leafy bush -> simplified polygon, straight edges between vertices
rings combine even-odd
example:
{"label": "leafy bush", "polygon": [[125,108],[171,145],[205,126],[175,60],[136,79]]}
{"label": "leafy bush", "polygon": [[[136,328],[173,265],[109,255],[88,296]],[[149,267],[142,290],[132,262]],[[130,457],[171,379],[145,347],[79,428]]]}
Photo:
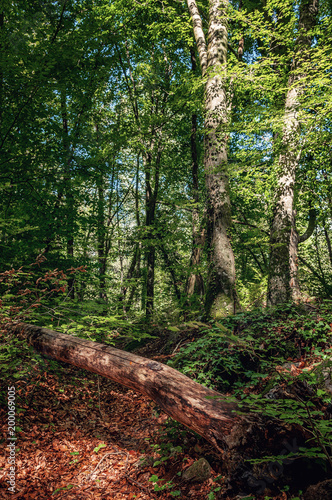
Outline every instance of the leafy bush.
{"label": "leafy bush", "polygon": [[321,356],[331,343],[332,327],[332,316],[329,304],[324,302],[315,308],[311,307],[307,309],[303,306],[288,305],[268,310],[258,309],[250,313],[243,313],[225,318],[221,323],[215,322],[208,325],[200,332],[201,336],[181,349],[176,357],[171,360],[169,364],[201,383],[221,391],[232,390],[236,392],[245,385],[257,385],[265,378],[275,373],[275,366],[283,364],[289,359],[307,359],[309,355]]}

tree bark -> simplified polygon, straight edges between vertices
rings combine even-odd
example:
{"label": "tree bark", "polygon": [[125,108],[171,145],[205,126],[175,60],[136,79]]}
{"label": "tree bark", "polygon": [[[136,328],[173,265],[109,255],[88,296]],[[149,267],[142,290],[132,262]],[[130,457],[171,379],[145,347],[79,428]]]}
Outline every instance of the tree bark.
{"label": "tree bark", "polygon": [[98,196],[97,215],[98,219],[97,236],[98,253],[99,281],[99,297],[102,301],[107,302],[106,284],[106,280],[105,278],[107,265],[106,246],[105,238],[106,236],[105,220],[104,209],[104,199],[105,195],[104,182],[103,176],[101,175],[99,180],[98,189]]}
{"label": "tree bark", "polygon": [[[72,182],[70,168],[71,170],[72,155],[70,149],[70,141],[68,123],[68,121],[66,87],[62,87],[60,92],[61,96],[61,110],[63,130],[63,137],[64,159],[65,171],[64,176],[67,207],[67,220],[66,237],[67,257],[72,265],[74,261],[74,240],[73,236],[74,232],[74,196],[72,190]],[[69,295],[73,300],[75,297],[74,278],[69,278],[68,281]]]}
{"label": "tree bark", "polygon": [[[107,266],[106,243],[107,229],[105,223],[105,179],[103,170],[100,171],[97,182],[97,239],[98,261],[99,297],[102,301],[107,302],[106,282],[106,278],[105,278]],[[94,126],[96,137],[96,142],[99,149],[100,147],[100,139],[98,122]]]}
{"label": "tree bark", "polygon": [[296,213],[294,207],[294,191],[296,176],[296,171],[301,152],[299,148],[299,128],[300,124],[298,114],[299,99],[304,90],[300,86],[304,75],[300,73],[301,66],[307,57],[306,53],[311,44],[311,37],[308,33],[315,25],[318,12],[318,0],[302,0],[300,5],[299,20],[299,34],[296,43],[291,72],[288,82],[288,89],[285,104],[284,124],[282,142],[282,151],[279,156],[277,168],[277,185],[275,197],[275,204],[271,226],[270,241],[270,259],[268,289],[268,304],[272,306],[299,298],[299,287],[297,273],[297,251],[299,239],[295,223]]}
{"label": "tree bark", "polygon": [[168,253],[164,245],[163,246],[161,235],[160,237],[159,248],[163,257],[165,264],[165,266],[171,277],[172,282],[174,289],[175,294],[179,304],[180,302],[181,304],[181,292],[179,288],[175,270],[175,265],[172,263]]}
{"label": "tree bark", "polygon": [[326,228],[326,221],[324,220],[323,222],[324,232],[326,240],[326,242],[328,250],[330,265],[332,268],[332,247],[330,238],[328,232]]}
{"label": "tree bark", "polygon": [[[194,203],[192,214],[192,240],[193,242],[192,253],[190,261],[190,268],[191,272],[187,282],[186,290],[188,296],[196,295],[203,296],[204,292],[204,284],[202,276],[199,271],[199,267],[204,240],[205,235],[204,231],[200,225],[199,208],[199,181],[198,172],[199,166],[198,162],[197,139],[197,115],[192,113],[192,122],[190,139],[191,147],[192,171],[192,192]],[[196,59],[194,50],[191,46],[190,50],[192,70],[194,75],[196,72]]]}
{"label": "tree bark", "polygon": [[200,16],[195,0],[187,0],[188,8],[192,18],[194,34],[199,54],[202,73],[206,78],[204,110],[205,114],[204,163],[207,197],[207,241],[209,248],[209,266],[207,284],[205,309],[207,313],[215,317],[221,317],[236,311],[237,301],[235,289],[235,261],[229,235],[231,223],[231,212],[227,166],[227,151],[229,116],[229,106],[226,89],[226,74],[228,37],[227,26],[227,12],[228,0],[209,0],[209,17],[208,46],[206,46],[205,37]]}
{"label": "tree bark", "polygon": [[148,153],[145,164],[146,202],[146,218],[147,238],[146,263],[147,267],[146,274],[146,299],[145,306],[146,318],[149,319],[153,315],[154,303],[154,284],[155,262],[155,246],[151,240],[153,239],[153,228],[155,216],[155,202],[156,198],[151,185],[151,169],[152,155]]}
{"label": "tree bark", "polygon": [[[153,231],[155,222],[155,217],[156,205],[159,189],[159,176],[161,160],[162,149],[159,141],[152,139],[150,146],[150,151],[144,155],[145,178],[146,198],[146,217],[147,243],[146,260],[147,264],[146,279],[146,301],[145,305],[146,313],[146,318],[149,319],[152,317],[154,308],[154,286],[156,250],[154,240],[155,236]],[[152,175],[154,182],[154,189],[152,186]],[[155,157],[153,160],[153,153],[155,153]]]}
{"label": "tree bark", "polygon": [[226,445],[227,437],[234,426],[240,419],[234,412],[237,408],[236,403],[227,402],[220,393],[206,388],[190,379],[176,370],[158,362],[145,358],[102,344],[60,333],[34,325],[18,324],[9,328],[16,333],[26,338],[29,344],[45,355],[101,375],[139,392],[145,395],[157,403],[165,413],[202,436],[221,452]]}

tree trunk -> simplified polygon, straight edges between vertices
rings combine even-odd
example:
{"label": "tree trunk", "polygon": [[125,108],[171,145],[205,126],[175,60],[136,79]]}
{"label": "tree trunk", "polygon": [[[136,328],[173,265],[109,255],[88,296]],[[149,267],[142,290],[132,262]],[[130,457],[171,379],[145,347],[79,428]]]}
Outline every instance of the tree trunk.
{"label": "tree trunk", "polygon": [[[203,296],[204,292],[204,284],[203,279],[199,271],[199,267],[204,240],[204,230],[200,227],[199,206],[199,189],[198,166],[197,137],[197,115],[192,113],[192,122],[190,139],[191,147],[192,171],[192,193],[194,204],[192,215],[192,243],[193,241],[192,253],[190,261],[190,268],[191,272],[187,282],[187,295],[190,296],[194,295]],[[190,50],[192,70],[194,75],[196,72],[196,59],[194,50],[191,46]]]}
{"label": "tree trunk", "polygon": [[[70,168],[72,159],[72,155],[70,149],[70,142],[68,124],[67,103],[66,88],[61,88],[61,110],[63,130],[63,138],[64,156],[65,172],[64,176],[67,206],[67,219],[66,236],[67,256],[72,265],[73,264],[74,258],[74,240],[73,236],[74,232],[74,196],[72,190],[72,184]],[[70,278],[68,281],[69,295],[73,300],[75,297],[74,278]]]}
{"label": "tree trunk", "polygon": [[147,268],[146,273],[146,300],[145,304],[146,318],[149,319],[153,315],[154,303],[154,283],[155,261],[155,247],[152,241],[153,237],[153,227],[155,215],[155,207],[154,198],[151,186],[150,175],[151,161],[149,160],[146,172],[146,217],[147,239],[146,264]]}
{"label": "tree trunk", "polygon": [[137,257],[137,261],[135,273],[134,278],[135,276],[135,281],[131,286],[131,290],[127,301],[124,307],[125,313],[126,314],[128,314],[132,306],[134,299],[135,295],[136,295],[141,276],[141,242],[138,243]]}
{"label": "tree trunk", "polygon": [[226,73],[228,37],[227,28],[227,14],[228,0],[209,0],[209,16],[208,47],[206,45],[202,22],[195,0],[187,0],[188,7],[193,23],[193,28],[203,76],[207,76],[204,107],[205,115],[204,161],[207,197],[207,241],[209,248],[209,266],[206,296],[206,312],[215,317],[221,317],[234,312],[237,305],[235,286],[235,263],[229,235],[231,223],[231,212],[227,166],[227,151],[229,116],[226,83]]}
{"label": "tree trunk", "polygon": [[[99,293],[99,297],[103,302],[107,302],[106,284],[106,280],[105,278],[107,265],[106,246],[106,238],[107,230],[105,226],[105,182],[103,169],[100,171],[97,182],[97,240],[98,262]],[[100,140],[98,123],[94,123],[94,127],[96,136],[96,141],[98,149],[100,149]]]}
{"label": "tree trunk", "polygon": [[235,282],[235,261],[228,232],[231,225],[231,212],[227,166],[228,116],[226,88],[227,38],[227,27],[226,10],[229,2],[218,0],[210,0],[207,67],[207,80],[205,92],[205,118],[204,163],[206,179],[207,197],[207,237],[210,248],[209,265],[206,299],[206,311],[216,317],[220,317],[235,312],[236,305]]}
{"label": "tree trunk", "polygon": [[106,236],[105,220],[104,209],[104,201],[105,193],[103,176],[101,175],[99,180],[98,191],[98,200],[97,215],[98,219],[97,236],[98,254],[99,276],[99,297],[102,301],[107,302],[106,283],[105,274],[106,276],[107,257],[105,252],[106,248],[105,236]]}
{"label": "tree trunk", "polygon": [[286,98],[282,144],[282,151],[279,156],[277,171],[277,187],[275,197],[275,202],[270,237],[270,260],[268,290],[268,304],[272,306],[299,298],[299,287],[297,273],[297,259],[298,237],[295,222],[296,213],[294,209],[294,191],[296,171],[301,152],[299,148],[299,121],[298,112],[299,98],[302,93],[301,84],[303,77],[298,70],[306,58],[306,51],[310,48],[311,38],[307,32],[314,27],[318,10],[318,0],[302,0],[300,5],[299,22],[299,34],[296,44],[292,66],[292,70],[288,82],[288,89]]}
{"label": "tree trunk", "polygon": [[[161,156],[160,141],[156,142],[155,140],[151,140],[150,151],[146,154],[144,159],[145,167],[146,200],[146,221],[147,235],[146,240],[147,244],[146,259],[147,266],[146,277],[146,303],[145,301],[146,318],[149,319],[152,317],[154,308],[154,287],[155,265],[155,260],[156,252],[154,240],[155,236],[153,231],[155,222],[155,213],[159,187],[159,175]],[[154,190],[152,186],[152,169],[153,170]],[[155,152],[155,157],[153,161],[153,153]]]}
{"label": "tree trunk", "polygon": [[[137,246],[135,251],[137,252],[136,257],[137,261],[133,270],[134,274],[135,282],[131,284],[131,290],[127,301],[124,307],[125,314],[128,314],[133,302],[136,291],[140,282],[141,274],[141,261],[142,243],[137,241]],[[139,194],[139,184],[140,162],[140,155],[138,154],[136,159],[137,163],[135,189],[135,211],[137,228],[139,228],[141,224],[140,219]]]}
{"label": "tree trunk", "polygon": [[138,241],[135,245],[131,261],[121,287],[121,290],[118,301],[119,303],[119,309],[121,308],[123,313],[126,315],[128,311],[125,302],[128,290],[132,282],[135,275],[138,276],[135,272],[138,261],[140,250]]}
{"label": "tree trunk", "polygon": [[176,264],[175,265],[172,263],[168,253],[163,243],[162,242],[162,238],[160,234],[159,236],[160,240],[159,245],[158,245],[164,260],[165,264],[165,266],[171,277],[172,282],[174,289],[175,294],[179,304],[181,303],[181,292],[179,288],[175,270]]}
{"label": "tree trunk", "polygon": [[326,228],[326,221],[324,220],[323,222],[324,232],[326,240],[328,251],[330,265],[332,268],[332,250],[331,241],[328,232]]}
{"label": "tree trunk", "polygon": [[98,343],[49,330],[35,325],[19,324],[11,327],[15,334],[20,334],[28,339],[28,343],[45,355],[104,376],[141,393],[145,395],[157,403],[165,413],[199,434],[221,451],[226,445],[226,437],[240,418],[232,412],[238,408],[235,403],[228,402],[217,392],[206,388],[190,379],[176,370],[158,362],[148,359]]}

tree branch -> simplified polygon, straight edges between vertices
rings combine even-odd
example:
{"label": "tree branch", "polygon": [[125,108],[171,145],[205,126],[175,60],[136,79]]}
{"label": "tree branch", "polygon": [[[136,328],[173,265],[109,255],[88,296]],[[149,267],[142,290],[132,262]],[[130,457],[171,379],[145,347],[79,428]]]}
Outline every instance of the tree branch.
{"label": "tree branch", "polygon": [[309,219],[308,226],[304,234],[300,236],[299,237],[299,243],[301,243],[307,240],[312,234],[315,228],[316,224],[316,213],[315,209],[310,209],[309,212]]}
{"label": "tree branch", "polygon": [[204,76],[206,71],[207,65],[207,46],[202,24],[202,20],[195,0],[187,0],[188,9],[193,23],[193,29],[195,40],[197,45],[202,73],[202,76]]}

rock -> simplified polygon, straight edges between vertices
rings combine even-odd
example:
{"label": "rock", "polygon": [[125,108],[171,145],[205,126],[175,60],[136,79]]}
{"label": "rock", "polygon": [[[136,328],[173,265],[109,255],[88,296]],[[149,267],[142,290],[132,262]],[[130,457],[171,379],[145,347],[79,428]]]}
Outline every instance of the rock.
{"label": "rock", "polygon": [[332,479],[328,479],[315,485],[311,485],[306,491],[303,497],[304,500],[332,500]]}
{"label": "rock", "polygon": [[199,482],[203,482],[211,477],[211,467],[205,458],[201,458],[195,462],[188,468],[183,472],[182,479],[186,481]]}
{"label": "rock", "polygon": [[319,363],[316,363],[312,366],[315,368],[317,384],[317,387],[326,391],[332,394],[332,360],[328,359],[323,361]]}
{"label": "rock", "polygon": [[325,390],[331,394],[332,394],[332,364],[330,360],[325,364],[324,370],[323,368],[322,373],[324,380],[324,386]]}
{"label": "rock", "polygon": [[298,400],[299,396],[303,400],[308,401],[312,401],[315,396],[315,392],[312,388],[306,381],[296,380],[290,385],[281,384],[274,387],[265,394],[265,397],[269,399],[293,399]]}

